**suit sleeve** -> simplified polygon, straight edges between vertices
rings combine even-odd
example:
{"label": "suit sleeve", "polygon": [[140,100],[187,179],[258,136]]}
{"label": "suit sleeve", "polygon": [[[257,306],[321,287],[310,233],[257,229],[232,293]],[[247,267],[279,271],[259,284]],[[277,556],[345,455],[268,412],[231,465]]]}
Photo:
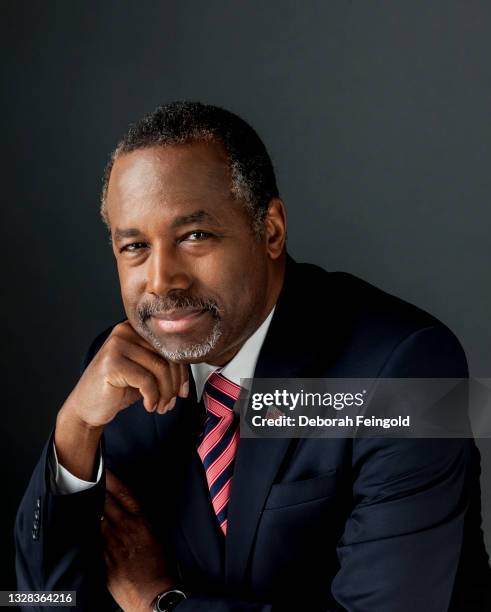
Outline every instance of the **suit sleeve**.
{"label": "suit sleeve", "polygon": [[[105,479],[103,474],[99,482],[89,489],[69,494],[60,494],[51,484],[50,453],[53,447],[54,427],[39,459],[18,509],[14,530],[17,584],[19,590],[69,590],[77,592],[77,606],[69,610],[116,610],[117,606],[105,587],[102,547],[100,536],[100,518],[104,508]],[[109,333],[105,332],[92,343],[83,365],[84,369]],[[104,450],[104,438],[102,438],[102,450]]]}
{"label": "suit sleeve", "polygon": [[102,454],[101,446],[99,445],[98,457],[96,459],[96,463],[98,467],[95,481],[86,481],[79,478],[74,475],[61,465],[58,460],[55,443],[50,449],[49,460],[48,458],[51,480],[50,479],[52,491],[62,494],[70,494],[85,490],[90,488],[99,482],[102,476],[104,465]]}
{"label": "suit sleeve", "polygon": [[[337,549],[340,568],[332,583],[333,597],[349,612],[409,612],[419,609],[428,612],[443,612],[449,609],[461,552],[466,514],[479,486],[474,457],[475,446],[473,439],[417,439],[360,438],[353,440],[353,506]],[[468,377],[465,355],[456,338],[443,325],[422,329],[405,339],[393,353],[380,375],[385,378],[408,377],[421,378]]]}

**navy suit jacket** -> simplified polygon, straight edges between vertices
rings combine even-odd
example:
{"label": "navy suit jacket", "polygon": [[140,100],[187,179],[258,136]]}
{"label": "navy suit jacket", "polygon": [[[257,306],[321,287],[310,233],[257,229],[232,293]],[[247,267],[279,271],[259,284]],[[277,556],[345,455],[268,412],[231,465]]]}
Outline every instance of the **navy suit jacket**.
{"label": "navy suit jacket", "polygon": [[[482,535],[479,480],[480,458],[473,439],[390,439],[386,438],[324,439],[241,439],[235,464],[226,538],[220,532],[212,509],[205,474],[194,445],[203,414],[190,373],[191,391],[167,416],[146,413],[139,401],[123,411],[104,430],[103,449],[106,465],[134,491],[156,533],[178,565],[184,587],[194,595],[178,606],[178,611],[243,612],[274,612],[286,610],[372,612],[428,612],[489,610],[491,575]],[[257,363],[254,377],[360,377],[468,377],[467,362],[461,346],[450,330],[431,315],[347,273],[330,273],[314,265],[296,263],[288,254],[285,281]],[[22,589],[78,589],[78,610],[113,610],[115,605],[105,589],[99,528],[104,499],[104,480],[86,492],[59,496],[50,491],[47,458],[52,439],[51,433],[18,510],[15,531],[18,586]],[[89,362],[111,330],[107,330],[93,342],[85,362]],[[39,511],[37,538],[33,537],[32,527],[35,510]]]}

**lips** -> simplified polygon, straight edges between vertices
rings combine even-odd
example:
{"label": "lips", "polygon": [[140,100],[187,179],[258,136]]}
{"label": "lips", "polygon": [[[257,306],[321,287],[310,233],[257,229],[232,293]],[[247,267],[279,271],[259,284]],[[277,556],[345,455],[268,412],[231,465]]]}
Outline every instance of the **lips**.
{"label": "lips", "polygon": [[154,319],[169,321],[174,321],[185,318],[189,316],[197,314],[203,312],[203,309],[189,308],[183,308],[179,309],[176,309],[162,313],[157,313],[153,315]]}
{"label": "lips", "polygon": [[161,331],[167,333],[174,333],[187,331],[197,324],[207,312],[206,310],[193,308],[182,308],[155,314],[151,317],[156,327]]}

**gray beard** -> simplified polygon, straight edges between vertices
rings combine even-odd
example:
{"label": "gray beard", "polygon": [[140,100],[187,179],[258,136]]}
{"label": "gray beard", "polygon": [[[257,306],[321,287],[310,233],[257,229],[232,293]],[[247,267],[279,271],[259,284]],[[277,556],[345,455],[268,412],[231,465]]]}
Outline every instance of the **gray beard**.
{"label": "gray beard", "polygon": [[190,363],[202,361],[216,346],[218,341],[223,334],[220,319],[216,319],[213,327],[208,337],[202,342],[188,346],[178,350],[172,351],[167,349],[159,340],[147,326],[139,325],[139,329],[142,334],[161,356],[168,360],[176,363],[185,362],[190,362]]}

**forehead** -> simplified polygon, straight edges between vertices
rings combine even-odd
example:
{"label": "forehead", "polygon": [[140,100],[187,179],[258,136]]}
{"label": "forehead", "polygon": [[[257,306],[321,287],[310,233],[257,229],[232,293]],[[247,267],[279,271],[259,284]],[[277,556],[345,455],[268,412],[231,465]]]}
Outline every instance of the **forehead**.
{"label": "forehead", "polygon": [[113,164],[107,192],[107,212],[112,226],[116,218],[119,224],[156,216],[169,218],[191,212],[196,209],[203,209],[215,214],[241,216],[241,208],[231,195],[231,179],[227,156],[223,147],[215,142],[200,142],[190,144],[159,147],[150,147],[119,156]]}

